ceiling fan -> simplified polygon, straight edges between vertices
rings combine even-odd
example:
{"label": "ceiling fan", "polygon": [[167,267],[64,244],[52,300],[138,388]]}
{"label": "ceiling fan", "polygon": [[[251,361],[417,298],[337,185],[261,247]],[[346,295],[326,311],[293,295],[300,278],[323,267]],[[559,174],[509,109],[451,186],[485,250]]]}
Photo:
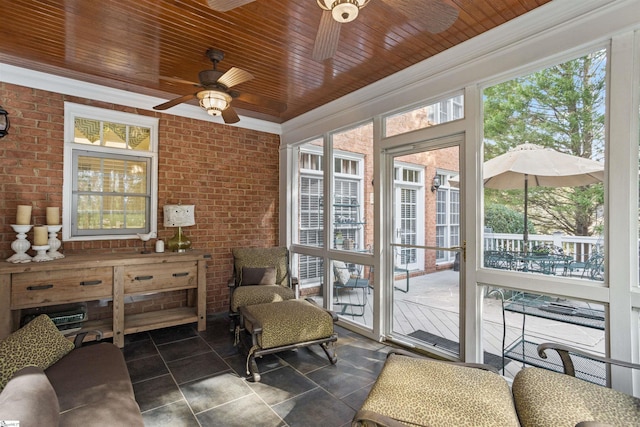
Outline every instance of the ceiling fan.
{"label": "ceiling fan", "polygon": [[271,109],[278,112],[286,111],[287,106],[281,102],[255,95],[241,93],[230,88],[254,78],[252,74],[235,66],[225,72],[217,71],[217,65],[224,57],[224,52],[211,48],[206,51],[207,56],[213,64],[213,69],[204,70],[199,72],[199,83],[196,83],[174,78],[163,77],[163,79],[193,85],[200,88],[197,92],[184,95],[153,107],[156,110],[165,110],[174,106],[197,98],[201,107],[205,109],[211,116],[221,116],[226,124],[236,123],[240,120],[234,108],[230,105],[233,99],[237,99],[241,101]]}
{"label": "ceiling fan", "polygon": [[[352,21],[357,18],[359,10],[369,4],[370,0],[316,0],[318,5],[323,11],[319,27],[316,36],[312,55],[313,59],[320,62],[332,57],[337,49],[341,25]],[[458,9],[442,0],[382,0],[389,5],[397,9],[409,19],[420,23],[429,33],[438,33],[446,30],[455,22],[458,16]],[[224,12],[249,3],[255,0],[207,0],[209,7],[217,11]]]}

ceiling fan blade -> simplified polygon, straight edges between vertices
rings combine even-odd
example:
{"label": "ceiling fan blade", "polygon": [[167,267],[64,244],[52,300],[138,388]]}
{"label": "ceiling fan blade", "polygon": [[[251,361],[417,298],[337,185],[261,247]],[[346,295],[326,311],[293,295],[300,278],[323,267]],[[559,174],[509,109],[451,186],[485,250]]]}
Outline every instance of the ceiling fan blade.
{"label": "ceiling fan blade", "polygon": [[224,12],[244,5],[252,2],[255,0],[207,0],[208,6],[215,11]]}
{"label": "ceiling fan blade", "polygon": [[420,23],[429,32],[434,34],[442,32],[449,28],[455,22],[458,17],[459,12],[457,8],[446,3],[442,0],[422,0],[418,2],[411,0],[394,0],[392,4],[396,8],[410,19]]}
{"label": "ceiling fan blade", "polygon": [[284,112],[287,108],[286,104],[272,99],[252,94],[241,93],[236,95],[234,92],[234,97],[240,101],[249,103],[255,105],[264,107],[279,112]]}
{"label": "ceiling fan blade", "polygon": [[200,86],[198,83],[178,78],[177,77],[159,76],[159,79],[162,80],[175,83],[188,85],[199,86]]}
{"label": "ceiling fan blade", "polygon": [[246,71],[236,67],[232,67],[216,81],[228,88],[237,85],[254,78],[252,74]]}
{"label": "ceiling fan blade", "polygon": [[316,37],[312,54],[312,58],[316,61],[323,61],[334,56],[338,46],[341,24],[332,17],[331,11],[323,10],[320,23]]}
{"label": "ceiling fan blade", "polygon": [[222,112],[222,117],[225,123],[228,124],[236,123],[240,121],[240,119],[233,107],[229,106],[224,110]]}
{"label": "ceiling fan blade", "polygon": [[196,98],[196,94],[188,94],[181,97],[176,98],[161,104],[157,105],[152,108],[155,110],[165,110],[176,105],[189,101]]}

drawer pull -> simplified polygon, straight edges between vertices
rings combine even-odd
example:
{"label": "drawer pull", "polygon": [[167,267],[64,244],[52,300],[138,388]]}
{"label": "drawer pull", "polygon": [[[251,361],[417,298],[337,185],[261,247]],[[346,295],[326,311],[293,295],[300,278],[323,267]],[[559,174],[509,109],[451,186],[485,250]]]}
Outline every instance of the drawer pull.
{"label": "drawer pull", "polygon": [[145,280],[149,280],[153,279],[153,276],[137,276],[136,275],[135,280],[141,281]]}
{"label": "drawer pull", "polygon": [[31,291],[44,290],[48,289],[53,288],[54,285],[52,284],[46,284],[44,285],[39,285],[29,286],[28,285],[27,290]]}
{"label": "drawer pull", "polygon": [[173,273],[173,277],[182,277],[187,276],[190,274],[187,272],[181,272],[179,273]]}
{"label": "drawer pull", "polygon": [[102,282],[102,280],[93,280],[91,281],[84,281],[80,282],[80,285],[83,286],[89,286],[100,285]]}

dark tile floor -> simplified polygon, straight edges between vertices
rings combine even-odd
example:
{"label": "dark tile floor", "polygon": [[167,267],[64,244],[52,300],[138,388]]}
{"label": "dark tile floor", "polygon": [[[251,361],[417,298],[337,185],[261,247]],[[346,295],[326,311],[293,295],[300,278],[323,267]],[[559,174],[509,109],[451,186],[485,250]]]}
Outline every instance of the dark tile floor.
{"label": "dark tile floor", "polygon": [[246,373],[246,358],[233,344],[233,339],[226,316],[213,316],[208,319],[206,332],[198,332],[194,325],[186,325],[127,336],[124,352],[136,395],[146,426],[306,426],[348,426],[356,410],[360,407],[381,369],[390,347],[367,339],[338,326],[337,365],[331,365],[320,347],[316,346],[269,355],[257,360],[262,379],[255,384]]}

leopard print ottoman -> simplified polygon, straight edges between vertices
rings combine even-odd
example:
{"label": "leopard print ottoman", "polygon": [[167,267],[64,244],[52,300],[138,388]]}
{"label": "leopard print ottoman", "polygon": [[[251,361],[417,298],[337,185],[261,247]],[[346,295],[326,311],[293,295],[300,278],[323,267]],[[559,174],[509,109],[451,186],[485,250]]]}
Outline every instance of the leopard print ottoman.
{"label": "leopard print ottoman", "polygon": [[[311,300],[293,300],[284,301],[240,307],[241,321],[236,330],[239,336],[241,325],[251,334],[252,344],[247,356],[248,373],[252,374],[256,382],[261,380],[255,361],[255,357],[286,350],[318,344],[322,347],[331,363],[335,364],[337,360],[335,353],[334,344],[337,340],[337,335],[334,331],[333,326],[338,317],[332,312],[324,309]],[[242,343],[241,339],[237,339],[236,343]]]}

